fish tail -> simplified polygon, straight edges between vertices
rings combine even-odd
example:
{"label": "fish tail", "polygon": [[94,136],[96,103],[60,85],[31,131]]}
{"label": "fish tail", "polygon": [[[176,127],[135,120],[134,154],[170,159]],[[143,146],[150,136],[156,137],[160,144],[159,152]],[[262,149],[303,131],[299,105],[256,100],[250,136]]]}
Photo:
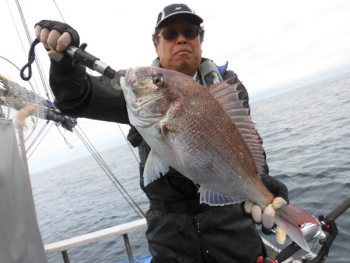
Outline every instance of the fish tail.
{"label": "fish tail", "polygon": [[318,221],[311,215],[305,211],[298,207],[292,204],[288,205],[276,210],[275,221],[276,225],[283,229],[291,239],[303,249],[308,252],[311,252],[309,247],[300,229],[300,225],[307,223],[311,223],[313,224],[320,225]]}

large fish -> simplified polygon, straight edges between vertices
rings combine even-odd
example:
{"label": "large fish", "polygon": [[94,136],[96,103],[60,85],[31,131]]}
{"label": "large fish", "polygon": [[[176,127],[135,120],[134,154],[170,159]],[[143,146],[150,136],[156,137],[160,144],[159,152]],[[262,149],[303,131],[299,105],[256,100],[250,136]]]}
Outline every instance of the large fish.
{"label": "large fish", "polygon": [[[212,205],[221,205],[234,203],[247,199],[251,200],[263,209],[272,202],[274,195],[265,187],[260,178],[264,163],[263,148],[249,113],[249,109],[243,107],[243,101],[239,101],[237,88],[238,84],[230,85],[225,82],[214,84],[206,89],[188,76],[177,72],[158,68],[147,67],[129,68],[125,77],[121,79],[121,84],[127,104],[127,108],[130,122],[140,133],[152,149],[148,157],[144,171],[144,181],[145,186],[167,172],[170,166],[200,185],[200,201]],[[276,211],[275,222],[300,246],[306,251],[310,251],[298,225],[305,223],[319,224],[317,220],[306,212],[291,204]]]}

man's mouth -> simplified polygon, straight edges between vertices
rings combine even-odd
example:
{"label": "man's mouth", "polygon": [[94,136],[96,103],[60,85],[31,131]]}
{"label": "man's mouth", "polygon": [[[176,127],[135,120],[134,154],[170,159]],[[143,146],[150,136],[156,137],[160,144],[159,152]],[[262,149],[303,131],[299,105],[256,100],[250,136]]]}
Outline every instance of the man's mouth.
{"label": "man's mouth", "polygon": [[182,49],[178,51],[177,50],[176,54],[181,54],[179,55],[184,54],[188,54],[191,52],[185,49]]}

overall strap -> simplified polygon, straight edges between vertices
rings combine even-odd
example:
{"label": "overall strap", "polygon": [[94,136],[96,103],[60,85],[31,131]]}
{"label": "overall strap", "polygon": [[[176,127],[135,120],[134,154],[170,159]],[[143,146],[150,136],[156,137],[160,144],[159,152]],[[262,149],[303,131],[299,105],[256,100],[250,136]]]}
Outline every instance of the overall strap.
{"label": "overall strap", "polygon": [[205,87],[209,86],[212,84],[223,81],[222,76],[223,73],[225,73],[227,66],[227,64],[225,65],[226,67],[222,68],[223,67],[219,68],[222,69],[222,73],[221,71],[215,63],[208,59],[206,59],[199,67],[199,71],[201,79],[202,82]]}
{"label": "overall strap", "polygon": [[154,59],[151,65],[151,67],[153,67],[160,68],[161,66],[160,67],[160,63],[159,59]]}
{"label": "overall strap", "polygon": [[[228,64],[227,62],[225,65],[218,67],[213,61],[204,58],[202,63],[201,64],[198,69],[201,82],[205,87],[210,86],[210,85],[218,82],[222,82],[223,80],[222,76],[228,71],[226,71]],[[155,59],[150,66],[159,68],[161,67],[159,59]]]}

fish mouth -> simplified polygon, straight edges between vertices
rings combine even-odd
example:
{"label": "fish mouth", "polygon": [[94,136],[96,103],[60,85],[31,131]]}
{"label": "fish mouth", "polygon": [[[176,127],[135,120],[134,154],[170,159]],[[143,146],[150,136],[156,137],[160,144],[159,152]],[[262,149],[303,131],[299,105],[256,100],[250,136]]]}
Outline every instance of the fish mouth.
{"label": "fish mouth", "polygon": [[137,113],[142,110],[142,108],[146,107],[147,105],[151,104],[155,101],[161,98],[163,96],[161,95],[158,96],[153,98],[141,104],[136,107],[130,107],[133,112]]}
{"label": "fish mouth", "polygon": [[136,81],[135,69],[133,68],[129,68],[126,73],[125,78],[125,85],[128,86],[134,86],[134,85]]}
{"label": "fish mouth", "polygon": [[136,78],[135,69],[133,68],[129,68],[126,73],[125,76],[121,76],[120,80],[120,84],[121,88],[123,91],[125,99],[127,98],[132,91],[133,89],[136,85]]}

